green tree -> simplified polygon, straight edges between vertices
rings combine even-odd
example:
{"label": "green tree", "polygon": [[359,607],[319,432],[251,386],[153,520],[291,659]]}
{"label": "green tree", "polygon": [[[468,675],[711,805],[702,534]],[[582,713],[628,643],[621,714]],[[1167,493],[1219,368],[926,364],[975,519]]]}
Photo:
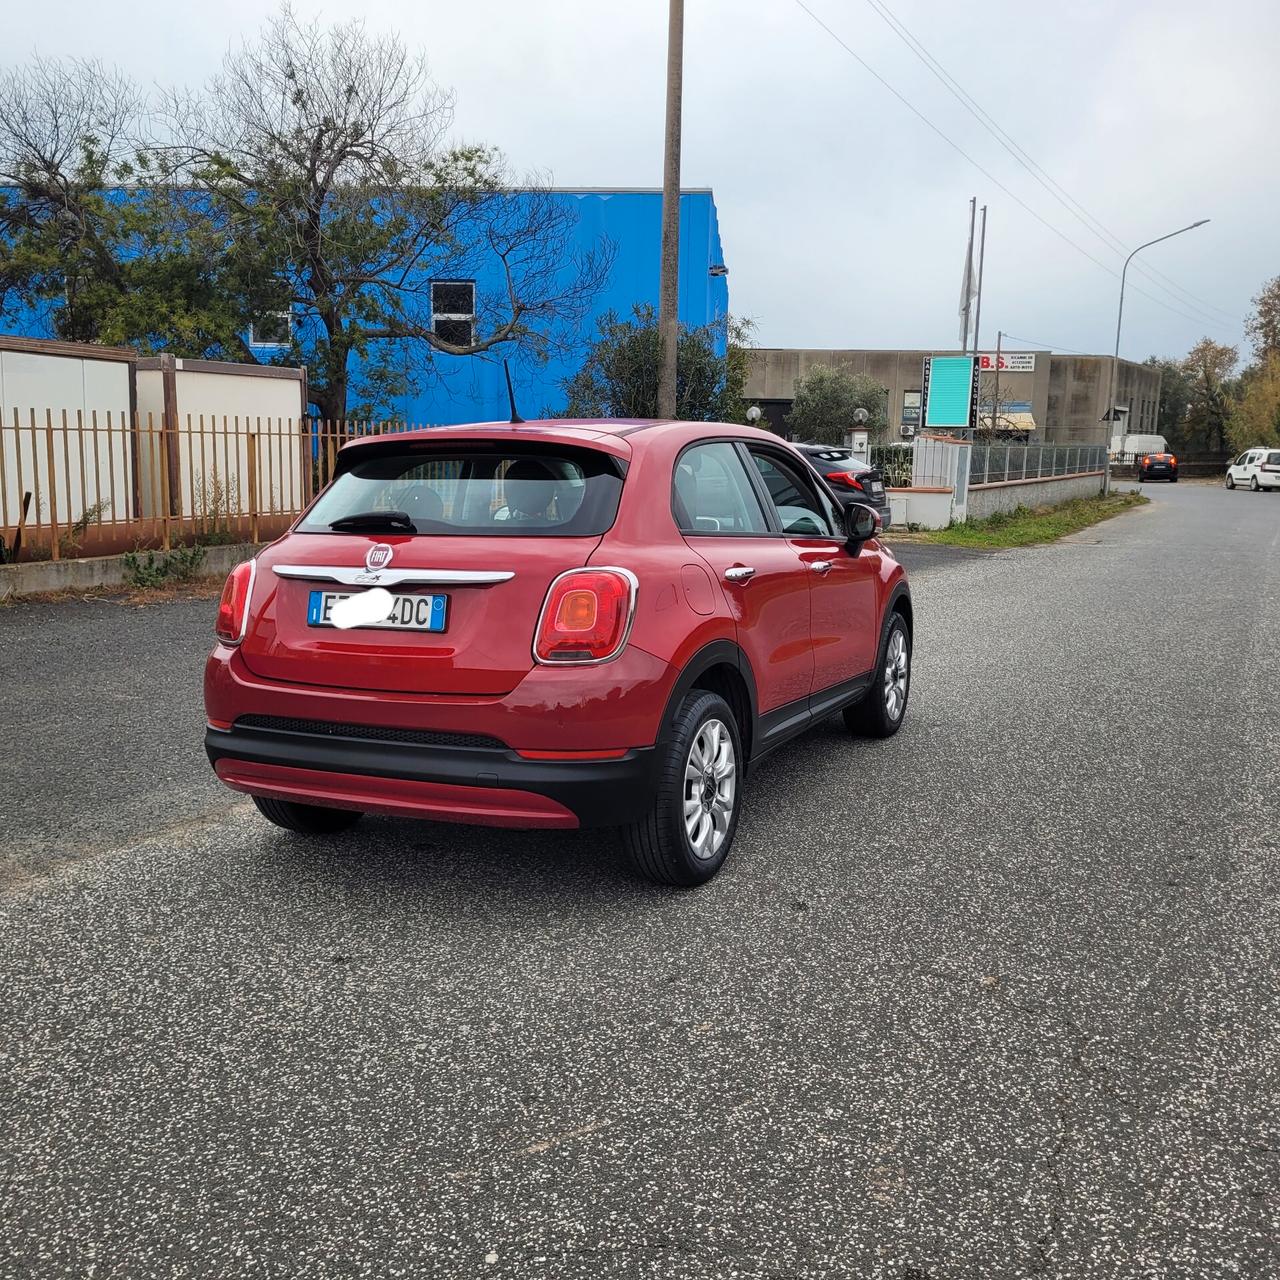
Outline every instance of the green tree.
{"label": "green tree", "polygon": [[1157,417],[1157,432],[1164,436],[1175,453],[1208,448],[1206,441],[1199,437],[1189,416],[1195,392],[1195,378],[1182,361],[1152,356],[1143,363],[1160,370],[1161,378]]}
{"label": "green tree", "polygon": [[784,421],[789,431],[799,439],[828,444],[845,444],[848,433],[857,426],[854,414],[859,408],[868,414],[866,429],[876,435],[882,434],[887,425],[885,410],[886,389],[869,375],[851,372],[847,367],[813,364],[796,383],[792,409]]}
{"label": "green tree", "polygon": [[1260,445],[1280,445],[1280,356],[1274,355],[1247,371],[1241,380],[1240,394],[1232,406],[1228,421],[1227,435],[1232,449],[1238,451]]}
{"label": "green tree", "polygon": [[1189,430],[1210,449],[1224,451],[1228,448],[1227,424],[1233,408],[1234,381],[1232,376],[1239,359],[1237,349],[1205,337],[1194,346],[1183,361],[1183,368],[1191,381],[1191,397],[1187,420]]}
{"label": "green tree", "polygon": [[[597,321],[598,336],[578,371],[563,383],[567,401],[564,413],[570,417],[656,418],[660,349],[656,311],[650,304],[636,304],[629,319],[622,319],[612,310]],[[681,327],[677,351],[677,416],[680,420],[742,422],[745,418],[744,392],[751,323],[732,319],[699,328]],[[716,351],[723,341],[725,354]]]}
{"label": "green tree", "polygon": [[31,313],[44,317],[48,332],[69,340],[133,345],[145,353],[163,349],[185,357],[238,350],[238,310],[228,293],[221,236],[207,237],[192,192],[144,187],[126,195],[120,184],[140,175],[135,137],[144,103],[132,81],[94,61],[54,61],[37,58],[30,65],[0,75],[0,314]]}
{"label": "green tree", "polygon": [[1274,356],[1280,356],[1280,275],[1266,282],[1253,300],[1253,310],[1246,320],[1245,331],[1252,344],[1256,358],[1263,362]]}

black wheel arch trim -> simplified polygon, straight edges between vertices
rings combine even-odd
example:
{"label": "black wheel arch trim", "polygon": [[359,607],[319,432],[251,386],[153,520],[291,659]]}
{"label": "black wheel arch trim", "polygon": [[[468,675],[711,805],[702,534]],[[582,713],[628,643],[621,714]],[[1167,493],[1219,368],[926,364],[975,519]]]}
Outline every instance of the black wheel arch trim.
{"label": "black wheel arch trim", "polygon": [[736,669],[747,691],[750,724],[738,726],[740,735],[744,740],[744,753],[750,754],[748,743],[754,742],[759,718],[757,688],[753,670],[746,655],[735,641],[720,639],[709,643],[695,652],[682,669],[670,693],[665,707],[658,742],[664,744],[669,741],[676,713],[683,700],[696,685],[699,678],[714,667],[726,665]]}

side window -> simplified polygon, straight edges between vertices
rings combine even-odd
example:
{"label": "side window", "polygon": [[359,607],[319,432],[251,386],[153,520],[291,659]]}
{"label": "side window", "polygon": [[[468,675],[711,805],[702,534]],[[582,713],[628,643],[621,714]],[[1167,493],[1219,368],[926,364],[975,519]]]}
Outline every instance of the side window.
{"label": "side window", "polygon": [[734,446],[726,442],[715,442],[688,448],[678,459],[673,477],[672,508],[680,531],[691,534],[731,535],[768,533],[768,525],[745,468]]}
{"label": "side window", "polygon": [[1245,452],[1236,459],[1234,465],[1239,466],[1246,465],[1249,457],[1249,453]]}
{"label": "side window", "polygon": [[752,449],[751,454],[775,508],[782,528],[786,533],[814,536],[834,536],[835,525],[828,504],[822,502],[817,493],[787,464],[772,455]]}

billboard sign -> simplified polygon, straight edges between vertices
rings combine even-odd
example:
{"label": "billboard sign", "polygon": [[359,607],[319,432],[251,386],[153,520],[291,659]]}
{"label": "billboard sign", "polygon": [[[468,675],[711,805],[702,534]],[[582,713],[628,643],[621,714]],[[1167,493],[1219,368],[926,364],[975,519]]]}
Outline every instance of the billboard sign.
{"label": "billboard sign", "polygon": [[978,355],[979,368],[983,372],[994,372],[998,365],[1000,372],[1035,372],[1036,353],[1014,353],[1002,352],[997,355],[994,351]]}
{"label": "billboard sign", "polygon": [[929,356],[924,358],[922,399],[924,403],[924,429],[965,430],[973,429],[978,386],[979,362],[975,357],[951,357]]}

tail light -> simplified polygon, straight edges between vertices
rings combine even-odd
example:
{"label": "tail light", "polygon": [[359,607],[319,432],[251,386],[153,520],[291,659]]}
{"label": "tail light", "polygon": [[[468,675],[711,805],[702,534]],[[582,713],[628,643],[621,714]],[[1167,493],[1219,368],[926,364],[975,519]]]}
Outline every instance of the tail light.
{"label": "tail light", "polygon": [[250,560],[236,565],[227,578],[219,604],[215,629],[216,637],[226,644],[235,645],[243,641],[247,628],[249,608],[256,572],[256,561]]}
{"label": "tail light", "polygon": [[539,618],[534,647],[534,658],[542,664],[582,664],[603,662],[617,656],[625,646],[634,614],[637,580],[628,569],[611,568],[577,569],[561,574],[551,584]]}
{"label": "tail light", "polygon": [[1177,459],[1175,455],[1169,455],[1169,461],[1170,465],[1177,465]]}
{"label": "tail light", "polygon": [[862,491],[863,487],[855,473],[849,472],[833,472],[827,476],[827,480],[831,483],[835,483],[847,487]]}

